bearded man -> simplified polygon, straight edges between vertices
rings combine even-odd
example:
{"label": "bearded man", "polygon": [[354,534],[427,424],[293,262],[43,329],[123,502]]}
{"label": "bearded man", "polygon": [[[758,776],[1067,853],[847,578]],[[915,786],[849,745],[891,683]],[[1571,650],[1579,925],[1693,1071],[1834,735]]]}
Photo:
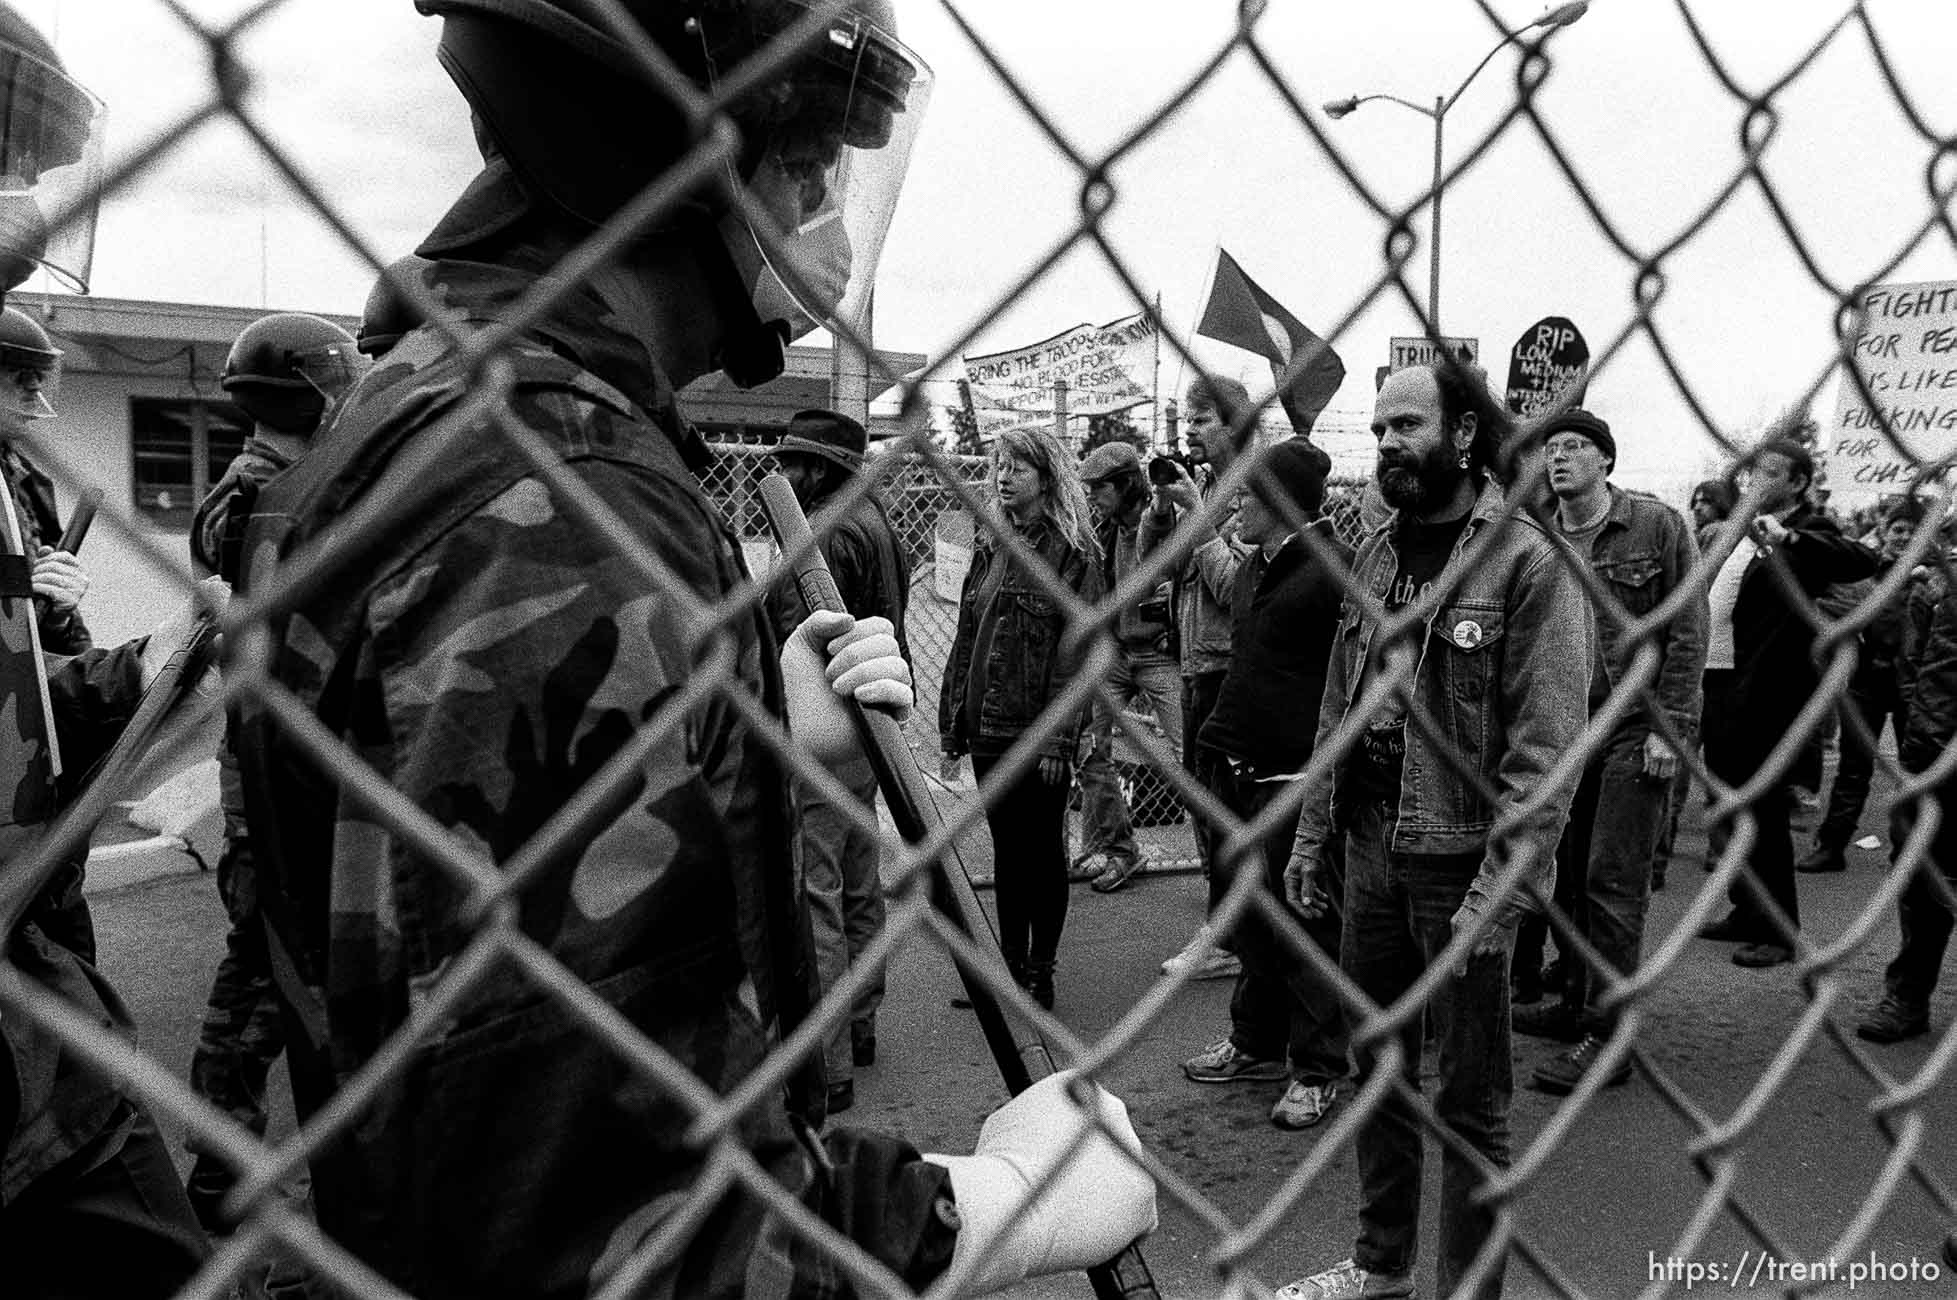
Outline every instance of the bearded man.
{"label": "bearded man", "polygon": [[[1476,1256],[1494,1231],[1494,1209],[1473,1202],[1482,1166],[1507,1167],[1512,1076],[1508,968],[1517,922],[1552,891],[1556,850],[1575,786],[1550,776],[1585,727],[1596,634],[1590,605],[1573,569],[1537,522],[1508,503],[1494,477],[1512,421],[1477,375],[1451,363],[1394,372],[1380,388],[1372,428],[1379,442],[1376,478],[1392,514],[1361,543],[1335,634],[1314,753],[1341,753],[1329,772],[1312,771],[1286,874],[1286,902],[1308,920],[1333,910],[1334,835],[1345,836],[1341,968],[1381,1008],[1399,1000],[1431,964],[1446,963],[1447,976],[1425,1011],[1440,1043],[1435,1112],[1480,1159],[1443,1149],[1437,1294],[1500,1295],[1503,1260],[1475,1271]],[[1355,1147],[1360,1180],[1359,1230],[1352,1257],[1279,1292],[1300,1298],[1412,1296],[1422,1177],[1422,1135],[1406,1099],[1420,1090],[1422,1016],[1413,1016],[1400,1030],[1402,1084],[1360,1130]],[[1378,1067],[1378,1048],[1361,1042],[1355,1052],[1362,1076]]]}

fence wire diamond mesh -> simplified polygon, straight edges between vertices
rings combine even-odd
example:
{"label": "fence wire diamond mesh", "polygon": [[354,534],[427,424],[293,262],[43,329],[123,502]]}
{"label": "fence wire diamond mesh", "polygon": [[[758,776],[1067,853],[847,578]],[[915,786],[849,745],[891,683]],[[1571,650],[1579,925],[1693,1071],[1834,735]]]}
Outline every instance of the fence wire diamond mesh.
{"label": "fence wire diamond mesh", "polygon": [[[1919,528],[1886,578],[1829,613],[1784,546],[1765,555],[1795,619],[1811,628],[1819,670],[1813,690],[1738,768],[1707,760],[1692,720],[1668,714],[1660,691],[1669,636],[1709,592],[1765,500],[1754,490],[1661,599],[1623,602],[1625,587],[1546,538],[1525,430],[1492,468],[1520,469],[1481,502],[1470,559],[1511,566],[1538,592],[1487,591],[1475,563],[1455,563],[1413,602],[1389,601],[1353,483],[1335,495],[1334,529],[1304,543],[1344,592],[1334,653],[1357,643],[1350,709],[1340,700],[1301,773],[1286,773],[1248,817],[1232,809],[1139,714],[1124,715],[1117,754],[1136,821],[1160,824],[1159,865],[1199,868],[1192,822],[1214,826],[1213,860],[1233,878],[1209,919],[1216,931],[1267,926],[1297,971],[1334,997],[1377,1067],[1312,1145],[1241,1177],[1262,1179],[1254,1213],[1227,1213],[1194,1143],[1153,1143],[1144,1164],[1193,1263],[1191,1293],[1269,1294],[1260,1263],[1383,1114],[1436,1142],[1469,1174],[1485,1235],[1454,1261],[1465,1294],[1507,1265],[1511,1286],[1584,1295],[1529,1193],[1582,1124],[1599,1124],[1607,1078],[1626,1061],[1668,1112],[1675,1133],[1623,1136],[1669,1144],[1664,1208],[1634,1203],[1651,1185],[1588,1179],[1590,1232],[1624,1221],[1664,1225],[1653,1258],[1692,1259],[1732,1226],[1762,1259],[1858,1258],[1888,1211],[1914,1192],[1951,1220],[1949,1094],[1957,1037],[1947,1029],[1904,1078],[1849,1032],[1845,965],[1882,947],[1906,890],[1949,911],[1957,902],[1935,859],[1949,752],[1913,772],[1884,752],[1875,761],[1905,818],[1890,866],[1832,940],[1809,937],[1749,864],[1796,764],[1834,718],[1856,672],[1858,636],[1927,569],[1936,583],[1946,564],[1937,529]],[[387,906],[434,904],[457,923],[432,953],[377,946],[412,974],[377,1039],[330,1044],[337,1082],[288,1138],[265,1142],[199,1098],[175,1071],[9,965],[0,966],[0,1001],[237,1169],[242,1220],[185,1295],[224,1296],[274,1251],[300,1261],[348,1295],[417,1294],[375,1272],[277,1190],[329,1147],[375,1140],[373,1110],[422,1075],[432,1045],[484,1024],[485,1007],[542,1007],[632,1088],[660,1096],[699,1153],[697,1169],[663,1197],[596,1293],[631,1296],[724,1222],[715,1209],[730,1194],[763,1205],[792,1249],[825,1260],[864,1295],[913,1292],[776,1182],[745,1136],[830,1035],[846,1026],[864,980],[904,952],[978,959],[933,901],[930,849],[905,844],[774,718],[746,633],[767,588],[673,552],[540,433],[519,389],[542,361],[530,328],[564,310],[605,261],[727,157],[724,107],[648,53],[639,66],[713,125],[623,216],[562,253],[553,276],[512,297],[496,322],[429,326],[417,346],[451,352],[463,391],[405,445],[376,490],[226,611],[226,701],[273,726],[313,768],[297,800],[323,800],[395,877]],[[609,740],[516,843],[490,844],[450,804],[395,787],[401,756],[316,716],[319,682],[295,692],[291,667],[320,609],[391,548],[432,544],[429,519],[451,508],[457,470],[488,439],[527,466],[496,509],[568,518],[584,561],[653,595],[662,659],[628,687],[634,728]],[[892,886],[885,932],[801,1025],[723,1092],[585,979],[534,913],[540,884],[563,864],[614,853],[646,774],[686,765],[714,726],[832,797],[858,832],[878,836]],[[982,536],[1019,567],[1025,600],[1056,611],[1081,676],[1027,724],[982,782],[944,792],[954,835],[981,833],[985,808],[1031,778],[1047,748],[1068,742],[1092,697],[1121,712],[1106,677],[1119,610],[1177,576],[1191,545],[1227,519],[1238,490],[1270,483],[1271,445],[1246,450],[1171,539],[1098,600],[1084,601],[1002,515],[987,460],[946,454],[926,428],[923,379],[891,375],[913,431],[875,457],[849,499],[876,490],[896,528],[907,567],[917,705],[906,726],[919,761],[934,764],[942,741],[934,708],[957,631],[964,572]],[[1469,811],[1449,837],[1486,887],[1482,907],[1386,984],[1354,961],[1349,914],[1342,966],[1258,870],[1236,870],[1312,805],[1325,814],[1334,776],[1367,758],[1374,722],[1401,719],[1406,749],[1438,764],[1401,779],[1432,783]],[[1465,970],[1512,909],[1543,910],[1567,970],[1587,970],[1606,1024],[1598,1064],[1518,1147],[1460,1129],[1458,1102],[1411,1087],[1424,1026],[1463,1016]],[[1547,890],[1557,833],[1580,783],[1639,716],[1680,755],[1727,840],[1677,927],[1618,970],[1588,923]],[[1790,947],[1806,1007],[1736,1107],[1708,1110],[1694,1080],[1651,1049],[1662,1028],[1652,1011],[1732,885],[1759,907],[1762,941]],[[1389,254],[1368,297],[1420,302],[1405,276],[1415,212],[1371,190],[1259,38],[1264,5],[1242,4],[1238,28],[1203,71],[1103,156],[1085,156],[953,6],[944,6],[1080,178],[1083,218],[1057,249],[992,306],[991,316],[1037,289],[1054,259],[1079,247],[1096,251],[1146,309],[1148,298],[1099,225],[1117,199],[1109,163],[1162,129],[1228,60],[1258,68],[1335,177],[1376,214]],[[1886,1155],[1830,1242],[1793,1242],[1780,1225],[1791,1190],[1747,1183],[1743,1148],[1808,1120],[1776,1106],[1819,1056],[1844,1059],[1867,1087],[1825,1122],[1874,1126]],[[1455,186],[1499,140],[1533,136],[1635,273],[1634,320],[1598,356],[1597,374],[1634,339],[1668,355],[1655,312],[1668,260],[1740,193],[1775,201],[1765,126],[1745,132],[1725,191],[1663,248],[1640,248],[1615,229],[1535,99],[1551,70],[1548,37],[1526,37],[1512,107],[1445,175]],[[260,127],[245,96],[241,40],[281,5],[270,2],[221,27],[169,6],[212,52],[211,96],[154,138],[123,152],[105,187],[114,193],[214,118],[236,123],[337,234],[379,269],[385,262],[310,175],[301,142],[277,142]],[[993,960],[973,967],[1072,1064],[1093,1076],[1163,1052],[1156,1030],[1191,980],[1187,970],[1135,990],[1130,1011],[1090,1038],[1042,1007]],[[766,541],[753,490],[765,451],[719,446],[698,476],[740,542]],[[1925,125],[1883,58],[1891,35],[1857,4],[1817,44],[1865,42],[1897,106],[1919,126],[1927,168],[1957,146]],[[1600,624],[1625,647],[1622,675],[1559,720],[1538,718],[1544,700],[1586,682]],[[1952,240],[1949,170],[1932,167],[1921,229],[1868,284],[1924,241]],[[1706,42],[1700,51],[1748,121],[1764,120],[1810,59],[1762,93],[1744,88]],[[646,432],[639,396],[597,385],[573,399],[620,411],[617,427]],[[1506,675],[1538,653],[1530,638],[1578,652],[1520,689]],[[372,906],[385,881],[333,879],[333,907]],[[34,445],[68,488],[80,484],[61,447]],[[1663,1295],[1686,1281],[1653,1273],[1620,1287]],[[1860,289],[1815,275],[1846,313]],[[971,1082],[974,1114],[999,1097],[990,1079]],[[112,522],[135,540],[161,547],[126,511]],[[1344,870],[1355,881],[1365,833],[1361,814]],[[290,904],[326,908],[327,881],[290,882],[321,891]],[[1814,269],[1798,228],[1782,219],[1786,241]],[[1366,304],[1357,302],[1327,337],[1336,345]],[[451,678],[416,689],[498,691]],[[1419,649],[1369,660],[1365,645]],[[1531,726],[1529,763],[1509,762]],[[1489,985],[1506,1004],[1506,963]],[[728,852],[760,839],[730,832]],[[1842,725],[1874,744],[1853,714]]]}

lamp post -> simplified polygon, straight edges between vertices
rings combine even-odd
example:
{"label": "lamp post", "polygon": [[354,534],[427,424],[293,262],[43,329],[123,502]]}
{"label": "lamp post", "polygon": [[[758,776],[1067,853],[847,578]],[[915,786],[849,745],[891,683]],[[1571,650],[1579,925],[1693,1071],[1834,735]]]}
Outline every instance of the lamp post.
{"label": "lamp post", "polygon": [[1535,30],[1551,30],[1569,26],[1582,18],[1589,8],[1589,0],[1571,0],[1552,9],[1534,21],[1507,33],[1489,50],[1449,96],[1437,96],[1431,107],[1390,94],[1376,93],[1324,103],[1323,110],[1333,119],[1342,119],[1364,103],[1375,100],[1387,100],[1430,118],[1434,123],[1433,174],[1430,207],[1430,273],[1428,317],[1433,333],[1440,334],[1439,301],[1441,244],[1441,214],[1443,167],[1443,131],[1445,115],[1496,54],[1520,37]]}

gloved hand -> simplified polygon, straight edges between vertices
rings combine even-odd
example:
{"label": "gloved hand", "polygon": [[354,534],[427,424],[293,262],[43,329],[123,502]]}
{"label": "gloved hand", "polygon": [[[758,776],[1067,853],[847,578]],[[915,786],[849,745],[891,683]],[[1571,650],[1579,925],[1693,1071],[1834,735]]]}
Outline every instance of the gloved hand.
{"label": "gloved hand", "polygon": [[[1138,1154],[1142,1150],[1122,1101],[1098,1087],[1093,1090],[1101,1118],[1119,1139],[1119,1148],[1066,1092],[1071,1070],[1041,1080],[989,1116],[982,1127],[975,1153],[969,1156],[925,1155],[949,1171],[962,1224],[951,1267],[960,1268],[974,1256],[982,1258],[964,1293],[986,1295],[1040,1274],[1080,1270],[1106,1262],[1157,1225],[1154,1181],[1121,1148]],[[1030,1192],[1065,1156],[1069,1158],[1035,1203]],[[1072,1146],[1082,1132],[1092,1133],[1076,1151]]]}
{"label": "gloved hand", "polygon": [[47,602],[57,614],[73,613],[90,587],[90,576],[72,554],[40,544],[32,565],[31,582],[35,595]]}
{"label": "gloved hand", "polygon": [[901,653],[889,622],[879,617],[854,620],[848,614],[824,611],[811,614],[788,638],[780,653],[790,728],[798,742],[820,762],[831,768],[862,758],[861,745],[842,700],[849,698],[906,719],[914,700],[910,670]]}

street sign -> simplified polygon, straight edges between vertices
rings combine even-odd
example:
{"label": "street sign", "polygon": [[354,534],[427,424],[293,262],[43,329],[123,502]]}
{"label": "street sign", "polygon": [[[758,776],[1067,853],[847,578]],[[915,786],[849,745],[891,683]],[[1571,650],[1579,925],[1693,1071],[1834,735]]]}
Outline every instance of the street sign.
{"label": "street sign", "polygon": [[[1396,337],[1389,340],[1389,373],[1417,365],[1429,365],[1437,360],[1439,350],[1434,339],[1424,336]],[[1479,339],[1468,337],[1442,336],[1438,342],[1453,359],[1472,365],[1479,364]]]}
{"label": "street sign", "polygon": [[1507,383],[1507,403],[1511,411],[1524,418],[1532,418],[1547,409],[1566,389],[1574,388],[1570,405],[1581,405],[1585,392],[1590,351],[1579,329],[1566,318],[1551,316],[1538,321],[1524,332],[1513,347]]}

